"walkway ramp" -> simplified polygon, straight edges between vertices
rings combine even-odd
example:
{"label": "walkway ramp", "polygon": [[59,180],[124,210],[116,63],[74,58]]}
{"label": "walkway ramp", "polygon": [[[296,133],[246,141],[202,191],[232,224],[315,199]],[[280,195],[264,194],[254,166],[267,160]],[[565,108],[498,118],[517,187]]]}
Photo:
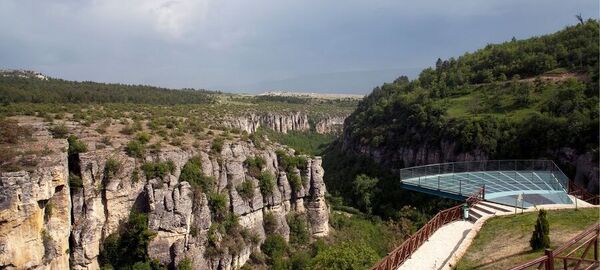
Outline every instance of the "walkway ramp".
{"label": "walkway ramp", "polygon": [[519,207],[528,207],[536,205],[557,204],[571,204],[572,202],[567,194],[569,179],[552,160],[491,160],[487,161],[458,162],[437,164],[407,168],[400,170],[400,176],[402,188],[459,200],[464,200],[469,195],[484,187],[486,200],[507,205],[514,205],[520,196]]}

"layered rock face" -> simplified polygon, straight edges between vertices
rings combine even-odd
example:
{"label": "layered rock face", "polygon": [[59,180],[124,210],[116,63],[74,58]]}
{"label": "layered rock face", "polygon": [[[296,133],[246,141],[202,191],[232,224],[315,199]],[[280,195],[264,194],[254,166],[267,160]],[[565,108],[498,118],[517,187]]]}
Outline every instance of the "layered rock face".
{"label": "layered rock face", "polygon": [[[212,222],[206,194],[195,192],[187,182],[177,182],[177,171],[163,186],[158,186],[152,181],[146,185],[145,192],[148,196],[150,229],[159,233],[149,246],[149,255],[167,265],[175,265],[185,258],[190,258],[195,269],[234,269],[242,266],[252,253],[266,237],[265,229],[263,225],[265,215],[270,214],[278,220],[276,231],[287,239],[290,235],[286,217],[288,213],[299,213],[307,216],[312,235],[316,237],[325,236],[329,233],[328,220],[328,209],[324,199],[325,187],[323,181],[323,171],[320,158],[309,159],[307,169],[301,172],[296,171],[308,180],[297,190],[292,189],[285,172],[278,169],[277,158],[273,149],[257,150],[245,143],[226,145],[219,158],[211,157],[203,152],[198,153],[202,159],[203,172],[217,179],[217,191],[228,196],[228,207],[232,213],[239,217],[240,224],[258,238],[258,243],[252,244],[238,243],[242,246],[241,251],[227,251],[217,256],[207,256],[206,251],[208,244],[208,234]],[[271,196],[263,197],[258,186],[258,180],[249,175],[244,165],[246,158],[261,156],[266,162],[265,170],[279,176],[275,187]],[[255,184],[252,199],[244,199],[236,189],[244,181],[251,181]],[[183,164],[175,162],[179,171]],[[164,155],[160,160],[167,160]]]}
{"label": "layered rock face", "polygon": [[223,123],[226,127],[239,129],[253,134],[259,127],[263,126],[277,132],[286,133],[289,131],[308,131],[310,127],[307,114],[299,112],[291,112],[289,113],[271,113],[258,115],[256,114],[250,114],[240,117],[228,117]]}
{"label": "layered rock face", "polygon": [[315,126],[315,129],[317,133],[324,134],[338,132],[342,131],[344,122],[346,117],[334,116],[332,117],[328,117],[317,122]]}
{"label": "layered rock face", "polygon": [[69,269],[69,236],[71,232],[71,203],[68,182],[69,170],[68,172],[67,145],[65,140],[48,139],[32,143],[38,146],[46,146],[45,154],[39,157],[34,170],[30,171],[10,172],[2,173],[0,177],[0,269]]}
{"label": "layered rock face", "polygon": [[[0,266],[4,269],[100,269],[98,259],[104,240],[110,235],[117,232],[132,211],[148,213],[148,227],[157,234],[147,248],[149,256],[168,266],[175,266],[185,258],[190,259],[195,269],[235,269],[241,267],[265,239],[264,216],[269,215],[275,217],[277,224],[274,232],[289,238],[288,214],[304,215],[313,237],[325,236],[329,233],[328,221],[329,211],[324,199],[325,189],[320,158],[307,158],[306,168],[285,171],[279,168],[275,146],[268,146],[259,151],[249,142],[224,143],[221,153],[208,155],[209,150],[169,148],[150,155],[143,161],[129,157],[120,149],[106,148],[80,153],[77,160],[71,160],[71,173],[81,175],[81,187],[68,187],[69,163],[65,151],[68,146],[65,140],[54,140],[53,149],[54,153],[43,160],[34,172],[2,173],[0,195]],[[240,250],[223,249],[217,254],[207,252],[209,245],[209,230],[215,221],[209,207],[208,195],[186,182],[179,181],[180,170],[193,157],[200,157],[204,174],[215,179],[216,192],[227,196],[227,211],[238,217],[241,226],[257,239],[238,243]],[[261,170],[271,172],[276,178],[272,194],[263,197],[259,187],[259,180],[250,175],[244,161],[255,157],[261,157],[267,162]],[[161,178],[146,179],[140,167],[143,162],[168,162],[173,162],[174,170]],[[244,181],[252,181],[254,189],[252,199],[239,195],[237,187]],[[301,186],[294,189],[288,180],[288,172],[295,174],[303,179]],[[107,162],[119,163],[117,171],[108,171]]]}
{"label": "layered rock face", "polygon": [[282,133],[287,133],[290,131],[309,131],[312,127],[318,133],[323,134],[337,132],[341,131],[345,117],[346,116],[329,116],[319,120],[311,126],[308,115],[303,112],[291,112],[289,113],[271,113],[258,115],[256,114],[250,114],[240,117],[228,117],[223,121],[223,125],[229,128],[234,128],[239,129],[248,133],[255,133],[260,126]]}

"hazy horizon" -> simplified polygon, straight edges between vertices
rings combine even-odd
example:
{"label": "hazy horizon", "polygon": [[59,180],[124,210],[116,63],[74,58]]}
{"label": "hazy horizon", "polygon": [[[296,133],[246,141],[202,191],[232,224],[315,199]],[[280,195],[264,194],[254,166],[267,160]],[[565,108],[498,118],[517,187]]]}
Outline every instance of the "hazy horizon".
{"label": "hazy horizon", "polygon": [[489,44],[551,33],[577,23],[575,14],[582,14],[584,18],[598,19],[598,1],[462,1],[458,2],[426,1],[403,3],[396,1],[346,1],[342,2],[302,1],[276,1],[148,0],[120,1],[114,0],[92,1],[61,0],[57,1],[8,0],[0,2],[0,30],[0,56],[3,68],[35,70],[53,77],[71,80],[152,85],[173,88],[192,88],[251,93],[279,90],[303,92],[366,94],[374,87],[393,80],[400,75],[416,76],[421,69],[433,65],[436,59],[461,55]]}

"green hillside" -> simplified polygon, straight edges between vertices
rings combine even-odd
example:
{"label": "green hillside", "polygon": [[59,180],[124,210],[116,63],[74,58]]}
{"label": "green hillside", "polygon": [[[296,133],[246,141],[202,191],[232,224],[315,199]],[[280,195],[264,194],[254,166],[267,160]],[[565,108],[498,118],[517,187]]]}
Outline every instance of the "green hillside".
{"label": "green hillside", "polygon": [[518,41],[514,40],[500,44],[490,45],[473,53],[468,53],[456,59],[438,60],[435,68],[424,69],[416,80],[409,81],[405,76],[375,89],[360,103],[356,112],[352,114],[346,127],[346,138],[351,144],[366,145],[370,147],[385,147],[386,151],[408,145],[437,145],[444,140],[457,142],[459,151],[481,150],[491,157],[529,158],[542,156],[545,150],[565,146],[571,146],[580,150],[597,148],[598,134],[598,22],[589,19],[586,23],[568,27],[554,34]]}
{"label": "green hillside", "polygon": [[[598,21],[591,20],[548,35],[490,45],[475,52],[446,60],[438,59],[434,68],[424,69],[416,79],[410,80],[404,76],[378,87],[360,102],[357,109],[345,122],[343,137],[329,147],[324,156],[325,178],[329,192],[344,199],[347,204],[387,217],[394,217],[405,204],[414,205],[427,212],[423,205],[432,205],[435,201],[430,197],[399,189],[396,170],[403,167],[433,163],[471,159],[512,159],[545,158],[555,160],[567,174],[574,177],[578,158],[582,157],[588,169],[580,174],[581,184],[597,190],[597,180],[592,180],[598,168],[598,86],[599,26]],[[355,184],[362,173],[380,179],[373,187],[362,191]],[[361,202],[370,197],[368,205]]]}

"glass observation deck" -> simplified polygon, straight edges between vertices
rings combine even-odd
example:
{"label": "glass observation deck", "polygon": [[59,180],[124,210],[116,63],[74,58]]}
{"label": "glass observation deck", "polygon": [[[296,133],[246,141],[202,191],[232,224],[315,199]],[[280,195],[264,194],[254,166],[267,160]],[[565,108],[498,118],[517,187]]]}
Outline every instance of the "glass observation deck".
{"label": "glass observation deck", "polygon": [[567,194],[568,178],[552,160],[490,160],[486,161],[457,162],[436,164],[400,169],[400,177],[403,188],[449,198],[462,199],[478,191],[481,187],[485,187],[485,200],[508,205],[515,205],[517,197],[521,194],[523,199],[522,203],[523,207],[546,204],[571,204],[572,202]]}

